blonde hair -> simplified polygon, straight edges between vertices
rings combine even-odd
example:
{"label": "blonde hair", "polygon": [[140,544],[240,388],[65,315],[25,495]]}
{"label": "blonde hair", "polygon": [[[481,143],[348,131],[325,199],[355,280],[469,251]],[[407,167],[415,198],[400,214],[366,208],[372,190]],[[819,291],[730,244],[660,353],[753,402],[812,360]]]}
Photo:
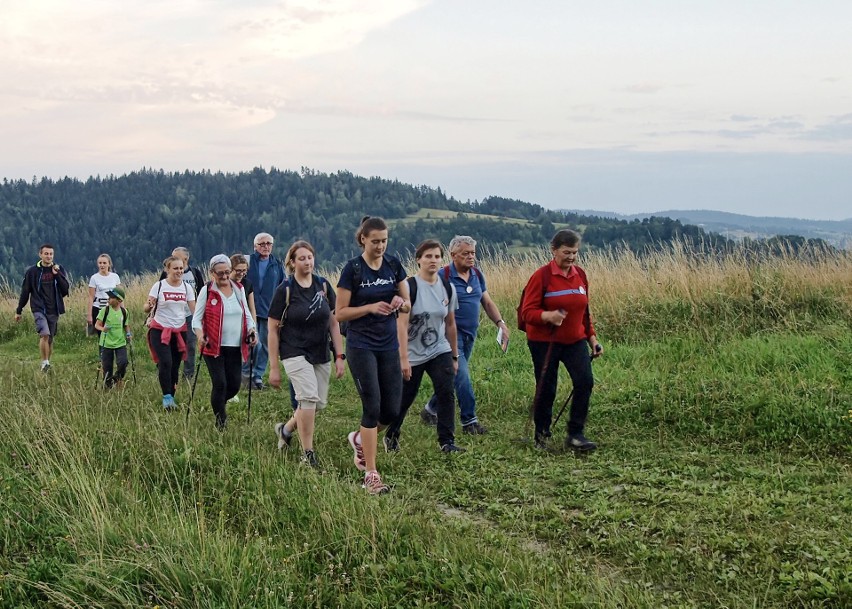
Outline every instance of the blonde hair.
{"label": "blonde hair", "polygon": [[100,259],[101,258],[106,258],[109,264],[109,271],[113,271],[113,262],[109,254],[105,253],[101,253],[97,258],[96,261]]}
{"label": "blonde hair", "polygon": [[291,274],[295,271],[295,266],[294,261],[297,250],[301,248],[308,249],[315,257],[315,251],[312,245],[308,242],[304,240],[298,240],[291,245],[286,254],[285,263],[288,270]]}

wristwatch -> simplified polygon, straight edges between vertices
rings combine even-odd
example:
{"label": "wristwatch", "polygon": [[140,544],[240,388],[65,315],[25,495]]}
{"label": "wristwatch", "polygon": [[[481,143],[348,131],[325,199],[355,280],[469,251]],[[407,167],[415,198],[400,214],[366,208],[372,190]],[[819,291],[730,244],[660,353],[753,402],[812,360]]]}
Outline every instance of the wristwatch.
{"label": "wristwatch", "polygon": [[452,359],[455,361],[458,361],[460,356],[458,355],[452,355]]}
{"label": "wristwatch", "polygon": [[343,353],[339,354],[337,354],[336,357],[337,360],[346,360],[346,355]]}

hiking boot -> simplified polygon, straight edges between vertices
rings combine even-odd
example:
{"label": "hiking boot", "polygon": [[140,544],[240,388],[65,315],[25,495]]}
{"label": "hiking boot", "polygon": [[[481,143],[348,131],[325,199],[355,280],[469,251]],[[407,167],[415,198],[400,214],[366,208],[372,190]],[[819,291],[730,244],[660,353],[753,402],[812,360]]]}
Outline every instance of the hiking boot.
{"label": "hiking boot", "polygon": [[565,441],[565,447],[573,449],[579,452],[588,452],[596,450],[597,446],[595,443],[589,440],[581,433],[577,433],[568,436]]}
{"label": "hiking boot", "polygon": [[278,441],[278,449],[281,450],[285,448],[289,448],[292,440],[292,433],[288,433],[285,426],[285,423],[278,422],[274,427],[275,431]]}
{"label": "hiking boot", "polygon": [[547,442],[547,438],[551,436],[545,434],[545,432],[536,432],[534,440],[534,448],[540,450],[548,450]]}
{"label": "hiking boot", "polygon": [[383,439],[384,448],[386,453],[395,452],[399,452],[400,448],[399,436],[393,436],[385,435]]}
{"label": "hiking boot", "polygon": [[487,429],[478,422],[475,421],[470,423],[463,425],[462,429],[463,433],[474,435],[482,435],[487,433]]}
{"label": "hiking boot", "polygon": [[305,450],[304,453],[300,459],[301,463],[309,466],[315,469],[317,469],[319,466],[318,460],[314,451],[312,450]]}
{"label": "hiking boot", "polygon": [[356,439],[359,435],[359,431],[348,433],[348,441],[354,452],[354,463],[357,469],[361,471],[365,471],[366,465],[362,447],[360,439]]}
{"label": "hiking boot", "polygon": [[366,473],[362,487],[366,489],[369,494],[374,495],[383,494],[389,492],[390,488],[382,482],[380,475],[376,470]]}
{"label": "hiking boot", "polygon": [[420,413],[420,417],[423,424],[431,426],[437,426],[438,419],[436,414],[431,413],[424,407]]}
{"label": "hiking boot", "polygon": [[253,382],[253,389],[256,391],[261,391],[265,389],[264,382],[260,379],[255,379]]}
{"label": "hiking boot", "polygon": [[458,446],[453,443],[448,443],[441,446],[441,451],[444,453],[462,453],[466,451],[466,448]]}

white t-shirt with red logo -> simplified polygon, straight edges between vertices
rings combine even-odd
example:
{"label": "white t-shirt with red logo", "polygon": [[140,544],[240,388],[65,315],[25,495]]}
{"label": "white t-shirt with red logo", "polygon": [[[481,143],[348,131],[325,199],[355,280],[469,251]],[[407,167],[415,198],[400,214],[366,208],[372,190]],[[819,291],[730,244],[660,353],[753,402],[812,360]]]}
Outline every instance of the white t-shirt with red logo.
{"label": "white t-shirt with red logo", "polygon": [[157,309],[154,317],[155,321],[164,327],[171,328],[178,328],[184,325],[186,319],[187,303],[196,300],[194,288],[182,282],[179,286],[171,286],[165,279],[153,284],[148,296],[157,298]]}

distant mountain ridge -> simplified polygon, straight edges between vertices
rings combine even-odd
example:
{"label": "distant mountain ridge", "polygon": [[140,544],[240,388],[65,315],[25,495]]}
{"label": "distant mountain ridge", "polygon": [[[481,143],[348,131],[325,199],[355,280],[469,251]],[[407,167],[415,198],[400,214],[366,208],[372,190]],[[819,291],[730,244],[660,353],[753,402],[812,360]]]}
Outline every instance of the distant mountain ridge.
{"label": "distant mountain ridge", "polygon": [[671,210],[627,215],[603,211],[570,209],[563,212],[625,220],[643,219],[653,217],[664,217],[699,226],[706,231],[717,233],[729,238],[740,240],[745,238],[760,239],[780,235],[796,235],[811,239],[819,238],[839,248],[852,249],[852,218],[836,221],[794,218],[753,216],[712,210]]}

